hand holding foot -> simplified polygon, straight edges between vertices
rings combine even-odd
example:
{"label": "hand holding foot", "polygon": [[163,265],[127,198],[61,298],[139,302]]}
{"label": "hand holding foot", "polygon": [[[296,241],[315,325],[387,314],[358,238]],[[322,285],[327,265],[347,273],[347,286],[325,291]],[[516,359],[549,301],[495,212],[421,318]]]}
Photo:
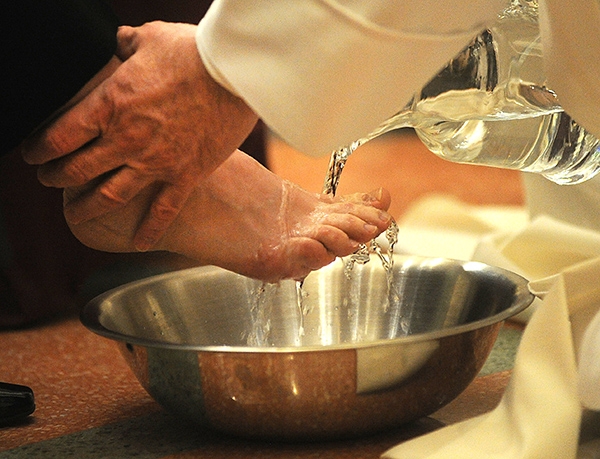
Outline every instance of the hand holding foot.
{"label": "hand holding foot", "polygon": [[[352,254],[361,243],[367,242],[386,230],[392,218],[384,211],[389,207],[390,197],[388,191],[380,190],[373,194],[356,194],[337,199],[308,192],[295,185],[283,180],[240,151],[236,152],[195,189],[175,221],[154,249],[175,252],[195,259],[204,264],[213,264],[258,279],[274,282],[284,278],[303,278],[311,271],[327,265],[337,257]],[[99,250],[114,252],[135,252],[133,241],[136,228],[152,201],[155,190],[147,188],[123,208],[84,223],[70,225],[72,231],[84,244]],[[77,205],[78,199],[85,199],[86,188],[70,188],[65,190],[65,206]]]}

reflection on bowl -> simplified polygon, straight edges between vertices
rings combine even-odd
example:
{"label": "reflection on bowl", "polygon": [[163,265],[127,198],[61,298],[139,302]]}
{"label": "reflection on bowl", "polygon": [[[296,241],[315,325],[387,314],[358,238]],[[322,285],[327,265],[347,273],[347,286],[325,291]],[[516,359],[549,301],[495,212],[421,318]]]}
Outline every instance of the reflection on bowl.
{"label": "reflection on bowl", "polygon": [[479,263],[395,255],[392,279],[387,276],[378,258],[347,273],[341,259],[307,277],[300,291],[294,280],[268,285],[215,267],[204,267],[160,275],[116,288],[92,300],[82,312],[82,322],[94,332],[114,340],[141,384],[158,402],[178,415],[232,434],[255,438],[306,440],[346,437],[376,432],[427,416],[458,396],[478,373],[490,352],[503,320],[523,310],[533,301],[526,280],[510,272]]}

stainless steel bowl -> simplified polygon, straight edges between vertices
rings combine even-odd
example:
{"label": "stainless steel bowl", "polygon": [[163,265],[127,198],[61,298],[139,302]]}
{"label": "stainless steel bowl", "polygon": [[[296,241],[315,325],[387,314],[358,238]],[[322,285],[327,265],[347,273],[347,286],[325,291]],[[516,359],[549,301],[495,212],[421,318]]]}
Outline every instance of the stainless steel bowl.
{"label": "stainless steel bowl", "polygon": [[429,415],[458,396],[478,373],[490,352],[503,320],[523,310],[533,301],[526,280],[510,272],[479,263],[395,255],[391,279],[376,257],[364,266],[356,265],[349,275],[341,259],[307,277],[300,291],[292,280],[269,285],[214,267],[203,267],[165,274],[128,284],[101,295],[85,306],[81,322],[94,332],[114,340],[143,387],[165,408],[191,420],[240,436],[284,440],[309,440],[347,437],[380,431]]}

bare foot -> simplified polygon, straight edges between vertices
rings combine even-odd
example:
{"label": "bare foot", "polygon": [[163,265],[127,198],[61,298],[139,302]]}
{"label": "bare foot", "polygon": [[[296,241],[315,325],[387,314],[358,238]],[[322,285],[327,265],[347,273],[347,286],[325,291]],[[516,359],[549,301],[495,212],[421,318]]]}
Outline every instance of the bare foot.
{"label": "bare foot", "polygon": [[[311,271],[327,265],[338,256],[345,256],[354,252],[360,243],[368,242],[387,228],[392,217],[385,211],[389,207],[390,197],[388,191],[380,190],[371,194],[356,194],[333,200],[329,197],[308,192],[272,173],[243,152],[237,151],[195,190],[172,226],[154,249],[175,252],[195,259],[204,264],[216,265],[253,278],[274,282],[284,278],[303,278]],[[153,196],[153,189],[147,189],[123,208],[88,222],[70,226],[72,231],[81,242],[95,249],[112,252],[135,252],[132,240],[136,229]],[[85,189],[71,188],[64,191],[65,206],[72,205],[85,194]]]}

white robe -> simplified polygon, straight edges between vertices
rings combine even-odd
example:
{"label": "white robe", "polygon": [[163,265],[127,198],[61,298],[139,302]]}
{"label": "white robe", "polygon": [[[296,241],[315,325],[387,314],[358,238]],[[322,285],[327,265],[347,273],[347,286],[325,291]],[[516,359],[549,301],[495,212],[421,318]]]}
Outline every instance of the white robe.
{"label": "white robe", "polygon": [[[487,26],[492,23],[507,4],[506,0],[216,0],[198,28],[197,43],[200,54],[212,75],[222,84],[244,99],[272,130],[293,146],[310,155],[324,155],[367,134],[387,118],[401,109],[420,88]],[[572,66],[567,69],[563,66],[565,50],[560,44],[566,34],[576,33],[570,43],[577,42],[577,28],[568,22],[585,20],[589,17],[580,11],[556,22],[556,16],[576,3],[578,10],[598,6],[598,0],[546,0],[547,6],[541,8],[543,39],[553,46],[550,58],[560,61],[547,67],[560,88],[559,99],[569,106],[571,115],[588,129],[600,136],[600,117],[590,116],[590,106],[597,116],[600,110],[600,84],[592,99],[582,88],[573,91],[567,83],[581,74],[581,59],[567,62]],[[598,80],[600,74],[594,68],[582,75]],[[598,41],[598,35],[592,35],[587,41]]]}

